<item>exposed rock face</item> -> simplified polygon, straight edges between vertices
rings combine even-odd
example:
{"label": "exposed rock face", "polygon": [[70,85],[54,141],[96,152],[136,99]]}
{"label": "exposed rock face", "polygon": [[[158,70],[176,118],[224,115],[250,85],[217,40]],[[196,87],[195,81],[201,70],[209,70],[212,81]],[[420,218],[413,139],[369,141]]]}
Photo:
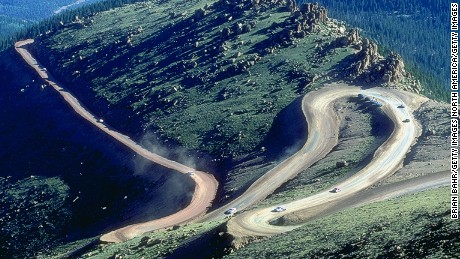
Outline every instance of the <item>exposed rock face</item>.
{"label": "exposed rock face", "polygon": [[302,38],[311,33],[318,31],[318,25],[323,22],[327,21],[327,12],[325,8],[320,6],[317,4],[304,4],[298,8],[295,2],[286,2],[286,6],[291,12],[291,16],[281,24],[277,24],[275,23],[271,26],[274,30],[282,26],[283,30],[277,33],[272,35],[271,39],[273,44],[271,48],[265,51],[268,53],[273,53],[274,49],[277,49],[276,45],[279,44],[285,46],[290,45],[295,38]]}
{"label": "exposed rock face", "polygon": [[367,82],[374,82],[376,81],[384,83],[397,83],[401,81],[407,74],[404,68],[404,64],[402,58],[398,55],[392,52],[386,59],[382,60],[370,68],[365,75],[364,80]]}
{"label": "exposed rock face", "polygon": [[356,72],[357,76],[363,72],[367,69],[369,68],[377,62],[379,58],[378,51],[378,45],[368,39],[364,39],[362,44],[361,47],[361,51],[357,53]]}
{"label": "exposed rock face", "polygon": [[292,5],[292,11],[291,18],[298,21],[304,28],[308,28],[311,27],[316,24],[316,25],[327,20],[327,10],[323,7],[318,5],[317,3],[313,4],[309,3],[305,3],[300,6],[298,9],[296,5]]}
{"label": "exposed rock face", "polygon": [[[356,77],[367,83],[377,83],[389,86],[395,86],[402,82],[404,79],[411,78],[410,74],[406,72],[403,60],[398,54],[394,53],[390,53],[390,55],[384,59],[378,58],[374,59],[374,60],[370,57],[366,57],[360,64],[364,70],[358,70],[360,76]],[[419,93],[422,91],[422,87],[417,81],[413,80],[413,82],[410,86],[402,84],[399,88]],[[365,67],[366,64],[369,64],[369,67]],[[370,62],[365,64],[364,62]]]}
{"label": "exposed rock face", "polygon": [[[332,44],[336,47],[356,46],[359,51],[353,57],[345,70],[349,79],[356,80],[361,80],[367,83],[375,83],[387,85],[394,85],[401,82],[406,78],[411,78],[410,74],[405,71],[404,63],[401,57],[394,53],[390,53],[390,55],[384,59],[380,56],[379,56],[377,44],[367,39],[360,40],[357,30],[351,30],[346,36],[340,37]],[[401,89],[413,91],[417,93],[421,92],[421,85],[415,82],[409,87],[403,88]]]}
{"label": "exposed rock face", "polygon": [[359,40],[359,36],[358,31],[357,29],[353,29],[349,31],[347,35],[337,38],[336,43],[335,45],[338,47],[347,47],[356,44],[358,44]]}
{"label": "exposed rock face", "polygon": [[390,83],[399,82],[403,79],[406,74],[406,72],[404,68],[404,63],[401,57],[395,53],[391,53],[386,59],[384,62],[384,73],[382,77],[382,80],[386,83]]}
{"label": "exposed rock face", "polygon": [[[347,69],[345,69],[346,73],[349,78],[357,78],[364,74],[368,72],[371,67],[375,65],[379,61],[378,48],[376,44],[367,39],[363,39],[362,43],[358,47],[360,51],[352,56],[349,64]],[[351,34],[351,39],[357,35]],[[346,37],[350,36],[350,34]]]}

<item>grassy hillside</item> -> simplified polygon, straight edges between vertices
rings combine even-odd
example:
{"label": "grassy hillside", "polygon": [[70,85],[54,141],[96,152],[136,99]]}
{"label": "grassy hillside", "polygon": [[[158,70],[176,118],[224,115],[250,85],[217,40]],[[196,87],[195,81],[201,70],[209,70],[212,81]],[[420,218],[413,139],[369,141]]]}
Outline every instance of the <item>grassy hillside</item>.
{"label": "grassy hillside", "polygon": [[[87,106],[120,130],[140,139],[146,135],[158,138],[166,146],[178,144],[190,150],[196,150],[212,155],[221,167],[239,170],[233,166],[245,162],[246,167],[251,165],[262,166],[273,160],[273,156],[282,154],[292,136],[274,135],[270,139],[280,139],[281,147],[269,149],[264,146],[267,137],[277,117],[295,99],[325,82],[339,80],[352,71],[355,59],[360,57],[354,45],[340,45],[336,39],[347,34],[338,23],[317,21],[303,28],[298,28],[286,5],[261,2],[260,6],[254,6],[248,1],[241,1],[241,5],[219,1],[212,3],[205,1],[148,1],[111,10],[64,25],[57,31],[39,38],[33,48],[42,61],[85,102]],[[255,172],[244,176],[235,186],[240,187],[252,181],[259,174]],[[405,87],[411,88],[414,80],[404,79]],[[350,75],[349,80],[355,80],[357,75]]]}
{"label": "grassy hillside", "polygon": [[[301,96],[329,82],[344,81],[359,85],[391,87],[420,91],[417,81],[396,64],[401,64],[397,56],[381,57],[373,44],[346,30],[342,23],[325,19],[325,9],[314,6],[307,19],[291,11],[283,1],[261,1],[257,4],[244,0],[218,1],[175,1],[146,1],[92,14],[87,17],[78,17],[39,37],[31,48],[35,55],[96,115],[142,144],[164,155],[214,172],[219,176],[226,195],[234,196],[285,157],[296,150],[305,138],[306,124],[299,105]],[[6,195],[1,209],[13,217],[5,226],[2,236],[8,239],[2,248],[6,255],[29,256],[36,254],[36,247],[55,247],[59,242],[65,245],[51,252],[56,256],[80,246],[107,229],[127,224],[138,218],[153,218],[165,215],[179,209],[187,204],[192,187],[189,179],[149,164],[111,141],[74,114],[53,91],[34,76],[10,49],[0,59],[0,78],[4,85],[0,90],[1,115],[5,123],[0,124],[1,158],[0,170]],[[385,133],[377,130],[384,123],[381,119],[348,104],[349,113],[358,114],[351,119],[362,122],[354,129],[342,124],[340,150],[286,184],[269,202],[279,202],[308,195],[356,171],[384,138]],[[186,245],[199,248],[202,244],[225,245],[225,235],[219,223],[206,223],[153,234],[119,245],[97,246],[87,256],[106,257],[172,256],[188,251]],[[346,249],[345,238],[353,239],[362,233],[372,233],[376,218],[370,216],[356,233],[349,226],[353,211],[319,223],[329,225],[317,235],[331,232],[335,222],[346,222],[339,227],[346,232],[329,251],[333,253]],[[48,224],[46,230],[36,229],[34,221],[23,221],[38,211]],[[433,207],[425,203],[430,214],[441,207],[439,193],[430,193],[423,197],[433,202]],[[371,207],[379,213],[390,213],[384,219],[390,222],[397,208],[386,202],[382,207]],[[370,257],[383,249],[379,238],[371,240],[372,248],[359,250]],[[38,203],[37,207],[30,211],[22,212],[29,194]],[[416,202],[409,199],[405,216],[417,213]],[[351,163],[340,170],[335,170],[335,159],[346,159]],[[254,243],[254,248],[241,251],[243,257],[252,253],[263,254]],[[429,218],[424,218],[413,232],[418,233],[427,226]],[[315,241],[319,250],[305,250],[306,255],[328,252]],[[294,232],[285,236],[306,244]],[[40,195],[33,186],[50,193],[49,197]],[[408,232],[398,241],[402,244],[410,239]],[[362,137],[359,142],[351,140],[358,131]],[[22,244],[30,238],[30,246],[21,251]],[[414,217],[404,217],[404,223],[414,222]],[[55,224],[55,217],[63,218],[64,223]],[[322,183],[310,181],[316,178],[323,178]],[[458,230],[444,221],[449,230]],[[66,242],[86,238],[70,245]],[[16,233],[27,232],[23,237]]]}
{"label": "grassy hillside", "polygon": [[419,258],[454,258],[460,253],[458,246],[460,240],[457,234],[460,230],[460,224],[454,220],[450,220],[448,188],[440,188],[384,202],[367,205],[361,208],[347,210],[306,224],[300,228],[286,234],[282,234],[261,242],[255,242],[224,258],[282,258],[288,256],[292,258]]}
{"label": "grassy hillside", "polygon": [[0,249],[0,254],[5,258],[17,253],[29,252],[43,249],[46,244],[51,242],[58,238],[62,237],[71,216],[69,204],[65,202],[69,192],[69,187],[58,177],[52,177],[48,178],[31,176],[30,178],[26,178],[19,181],[12,181],[7,177],[0,177],[0,188],[2,191],[2,195],[0,199],[0,224],[2,228],[0,235],[2,242]]}
{"label": "grassy hillside", "polygon": [[41,89],[42,82],[21,62],[15,53],[9,51],[1,54],[0,77],[2,84],[0,88],[0,115],[2,119],[0,126],[0,142],[3,146],[0,150],[0,189],[1,193],[0,206],[0,258],[30,258],[40,250],[52,247],[58,243],[100,234],[106,230],[141,219],[160,217],[175,211],[186,205],[191,197],[187,195],[193,190],[193,185],[188,178],[147,162],[135,156],[74,114],[64,103],[55,92]]}
{"label": "grassy hillside", "polygon": [[[235,251],[225,245],[229,243],[226,239],[225,229],[218,222],[195,224],[191,224],[176,230],[169,229],[164,231],[148,234],[120,244],[99,245],[81,254],[79,258],[139,258],[143,257],[148,258],[273,258],[384,258],[455,258],[459,252],[458,245],[460,241],[457,234],[460,230],[459,222],[450,219],[448,188],[439,188],[432,190],[426,191],[343,211],[320,219],[314,220],[295,230],[266,239],[259,240]],[[68,244],[52,251],[48,256],[57,256],[69,251],[74,244]]]}

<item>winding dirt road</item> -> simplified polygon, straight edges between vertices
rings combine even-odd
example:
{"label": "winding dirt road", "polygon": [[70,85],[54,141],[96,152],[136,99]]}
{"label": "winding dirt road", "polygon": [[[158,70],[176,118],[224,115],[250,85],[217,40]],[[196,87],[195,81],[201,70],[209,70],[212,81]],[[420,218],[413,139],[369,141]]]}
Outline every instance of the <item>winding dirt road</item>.
{"label": "winding dirt road", "polygon": [[[355,97],[360,93],[373,98],[384,104],[380,109],[393,121],[394,129],[387,140],[377,149],[372,160],[362,170],[337,185],[343,190],[339,193],[332,193],[328,189],[312,196],[285,204],[287,211],[278,213],[272,212],[273,207],[253,210],[234,217],[228,223],[228,230],[234,237],[269,236],[291,230],[298,227],[294,225],[276,226],[270,223],[281,217],[292,218],[313,217],[348,206],[353,206],[387,197],[380,195],[374,195],[374,200],[364,197],[353,199],[367,193],[362,191],[392,174],[401,167],[404,158],[420,133],[419,127],[412,115],[412,110],[416,109],[428,99],[415,94],[396,90],[379,88],[365,89],[344,85],[332,85],[309,93],[302,99],[302,109],[308,123],[308,138],[304,146],[297,152],[279,164],[256,181],[241,195],[227,204],[199,218],[198,216],[203,215],[215,197],[218,183],[213,176],[199,171],[192,177],[196,183],[195,192],[190,205],[177,213],[157,220],[128,226],[114,231],[102,236],[101,240],[107,242],[119,242],[147,232],[192,220],[200,222],[223,219],[225,211],[233,207],[242,210],[265,198],[287,181],[326,156],[338,143],[338,117],[332,106],[334,101],[346,97]],[[154,154],[138,145],[127,137],[100,123],[73,95],[54,80],[44,68],[29,53],[26,46],[33,43],[33,39],[16,43],[16,50],[31,67],[62,96],[75,111],[91,123],[140,155],[154,162],[182,173],[194,170],[186,166]],[[439,175],[434,178],[419,178],[426,180],[431,179],[426,183],[422,181],[404,183],[405,192],[422,188],[429,188],[446,183]],[[395,189],[391,189],[392,195],[401,194]],[[406,108],[396,108],[403,103]],[[409,122],[402,121],[409,118]]]}
{"label": "winding dirt road", "polygon": [[[388,140],[379,148],[370,164],[355,176],[340,184],[345,190],[339,195],[333,194],[326,191],[319,196],[315,196],[317,204],[330,202],[334,199],[355,193],[388,176],[400,167],[402,160],[417,136],[418,132],[417,127],[411,114],[411,109],[415,109],[427,99],[411,93],[388,89],[378,88],[363,90],[357,87],[335,84],[307,94],[302,101],[302,109],[308,124],[308,138],[304,146],[297,152],[254,182],[244,193],[234,200],[222,207],[209,213],[203,217],[197,220],[201,222],[206,220],[221,219],[225,217],[224,212],[230,208],[235,208],[242,210],[262,200],[272,193],[284,183],[326,156],[338,142],[338,126],[339,120],[332,106],[334,101],[346,97],[355,97],[360,93],[376,99],[385,104],[381,109],[394,121],[395,129]],[[310,203],[311,200],[301,201],[294,206],[289,205],[286,213],[302,208],[299,204]],[[256,215],[255,217],[258,221],[261,217],[254,211],[237,217],[232,221],[241,220],[248,215]],[[255,229],[261,226],[252,221],[241,228],[253,229],[248,225],[253,225],[254,229],[254,234],[258,233]],[[407,105],[405,109],[398,109],[397,106],[403,103]],[[259,212],[264,214],[273,208],[268,208]],[[411,119],[409,123],[401,122],[407,118]],[[275,215],[282,216],[283,212]]]}
{"label": "winding dirt road", "polygon": [[209,213],[197,221],[203,222],[207,220],[222,219],[225,217],[224,212],[233,207],[241,210],[250,206],[262,200],[272,193],[284,183],[315,163],[326,156],[337,144],[338,140],[338,126],[339,120],[334,113],[329,121],[322,118],[321,110],[325,110],[332,105],[331,100],[327,99],[322,100],[320,107],[315,103],[311,103],[309,98],[305,97],[302,102],[302,109],[306,119],[308,127],[308,137],[306,142],[302,149],[276,166],[258,179],[241,195],[234,200],[224,206]]}
{"label": "winding dirt road", "polygon": [[[337,184],[343,190],[339,193],[333,193],[329,190],[325,190],[315,195],[285,204],[286,212],[272,212],[273,207],[254,210],[239,215],[230,220],[228,224],[228,231],[235,237],[243,238],[249,236],[269,236],[291,230],[299,226],[276,226],[269,223],[281,217],[294,212],[322,206],[348,198],[367,188],[392,174],[402,166],[403,159],[409,151],[412,144],[419,134],[419,130],[412,115],[412,109],[416,109],[427,99],[411,93],[388,89],[376,88],[365,90],[356,87],[346,86],[328,87],[306,95],[303,101],[303,106],[308,105],[317,110],[313,115],[332,124],[336,119],[336,115],[330,107],[332,101],[345,97],[356,96],[360,93],[376,99],[385,105],[380,108],[394,123],[394,130],[386,141],[377,149],[372,160],[361,170],[349,178]],[[303,152],[302,150],[292,156],[297,157]],[[404,104],[406,108],[397,108],[400,104]],[[320,128],[316,130],[323,132],[324,129]],[[317,127],[309,122],[309,126]],[[409,118],[409,122],[402,121]],[[323,139],[327,136],[322,135]]]}
{"label": "winding dirt road", "polygon": [[115,230],[107,234],[103,235],[100,239],[105,242],[121,242],[127,240],[144,233],[182,223],[198,217],[204,214],[211,205],[216,195],[218,184],[217,180],[210,174],[194,170],[187,166],[160,156],[142,147],[133,141],[128,137],[116,131],[105,124],[98,122],[98,119],[93,115],[73,96],[71,92],[64,88],[62,84],[58,83],[52,76],[31,54],[27,49],[27,45],[31,44],[35,41],[31,39],[20,41],[15,44],[15,49],[27,63],[31,67],[37,72],[39,76],[58,92],[75,112],[86,120],[136,153],[153,162],[184,174],[190,171],[196,172],[192,177],[195,182],[195,190],[190,204],[182,210],[166,217],[151,221],[127,226],[123,228]]}

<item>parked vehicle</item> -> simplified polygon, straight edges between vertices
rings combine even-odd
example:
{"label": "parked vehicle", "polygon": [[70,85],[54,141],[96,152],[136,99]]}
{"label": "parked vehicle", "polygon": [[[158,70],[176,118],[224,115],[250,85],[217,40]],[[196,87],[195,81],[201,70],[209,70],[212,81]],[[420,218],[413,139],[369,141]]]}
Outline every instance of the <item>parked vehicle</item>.
{"label": "parked vehicle", "polygon": [[235,208],[231,208],[229,209],[223,213],[227,215],[231,215],[235,213],[236,213],[237,209]]}
{"label": "parked vehicle", "polygon": [[335,193],[341,192],[341,189],[337,187],[336,187],[332,189],[332,192]]}
{"label": "parked vehicle", "polygon": [[275,208],[271,211],[276,212],[281,212],[286,211],[286,208],[283,206],[279,206]]}

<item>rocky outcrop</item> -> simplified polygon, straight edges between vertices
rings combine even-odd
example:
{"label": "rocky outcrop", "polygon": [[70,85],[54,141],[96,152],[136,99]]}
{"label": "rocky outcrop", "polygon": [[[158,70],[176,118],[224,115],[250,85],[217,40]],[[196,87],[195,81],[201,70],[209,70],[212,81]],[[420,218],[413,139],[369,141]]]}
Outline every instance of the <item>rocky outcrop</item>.
{"label": "rocky outcrop", "polygon": [[346,47],[354,45],[359,44],[359,34],[357,29],[353,29],[349,31],[347,35],[337,38],[334,45],[336,46],[334,47]]}
{"label": "rocky outcrop", "polygon": [[[349,59],[344,70],[346,75],[350,79],[355,79],[359,77],[368,72],[370,68],[377,64],[379,60],[378,47],[375,43],[367,39],[363,39],[361,43],[356,46],[360,50],[356,54],[352,55]],[[351,39],[357,35],[349,34]]]}
{"label": "rocky outcrop", "polygon": [[[400,83],[407,78],[411,78],[410,74],[406,72],[403,60],[397,53],[391,53],[385,58],[381,57],[378,52],[378,48],[377,44],[367,39],[360,40],[357,30],[351,30],[347,35],[337,38],[335,42],[333,43],[334,47],[345,47],[352,46],[360,50],[348,60],[345,70],[346,75],[348,79],[361,81],[367,83],[374,83],[386,85],[393,85]],[[421,90],[421,85],[415,82],[409,87],[407,86],[401,89],[413,91],[419,93]]]}
{"label": "rocky outcrop", "polygon": [[373,42],[368,39],[364,39],[362,45],[361,44],[361,49],[356,55],[356,65],[355,67],[356,71],[355,71],[358,76],[377,62],[379,58],[378,52],[378,48],[377,44]]}
{"label": "rocky outcrop", "polygon": [[395,53],[391,53],[384,61],[384,66],[382,79],[384,83],[391,83],[400,82],[404,77],[407,74],[404,67],[404,63],[401,57]]}
{"label": "rocky outcrop", "polygon": [[238,22],[233,24],[232,26],[224,28],[221,31],[221,36],[224,40],[229,38],[230,37],[235,36],[246,33],[250,32],[255,26],[257,24],[253,21],[249,21],[251,22]]}
{"label": "rocky outcrop", "polygon": [[390,53],[390,55],[386,58],[374,65],[365,73],[364,78],[365,82],[393,83],[397,83],[400,82],[408,75],[404,67],[404,63],[401,57],[394,53]]}
{"label": "rocky outcrop", "polygon": [[277,33],[271,35],[272,46],[271,46],[264,51],[267,53],[273,53],[277,46],[288,46],[297,38],[302,38],[311,33],[317,32],[319,28],[318,25],[327,20],[327,10],[323,7],[318,5],[317,3],[313,4],[307,3],[298,7],[295,3],[290,2],[285,5],[291,12],[291,16],[281,24],[275,23],[272,24],[271,29],[275,30],[280,27],[284,28]]}
{"label": "rocky outcrop", "polygon": [[291,21],[296,24],[298,30],[304,29],[305,30],[310,31],[313,26],[318,24],[327,20],[327,10],[323,7],[318,5],[317,3],[313,4],[309,3],[304,3],[298,9],[296,5],[292,5],[291,14]]}

